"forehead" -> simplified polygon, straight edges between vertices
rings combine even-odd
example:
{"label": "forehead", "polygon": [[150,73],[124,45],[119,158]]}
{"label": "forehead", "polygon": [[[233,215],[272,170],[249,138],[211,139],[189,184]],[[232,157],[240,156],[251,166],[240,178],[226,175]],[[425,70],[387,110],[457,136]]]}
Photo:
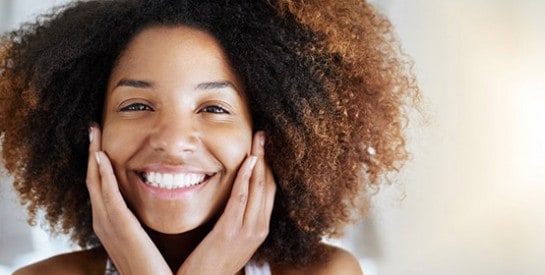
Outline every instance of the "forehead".
{"label": "forehead", "polygon": [[190,50],[195,47],[198,49],[212,53],[223,55],[223,50],[215,38],[206,31],[191,27],[182,25],[180,26],[150,26],[137,33],[130,41],[125,51],[121,54],[121,58],[130,51],[142,50],[154,48],[170,48],[180,50]]}
{"label": "forehead", "polygon": [[230,64],[222,47],[214,37],[206,32],[195,28],[184,26],[154,26],[145,29],[134,36],[119,57],[110,77],[109,86],[127,75],[153,79],[157,81],[168,81],[179,80],[185,76],[193,76],[198,75],[204,78],[226,79],[232,81],[241,90],[239,78]]}

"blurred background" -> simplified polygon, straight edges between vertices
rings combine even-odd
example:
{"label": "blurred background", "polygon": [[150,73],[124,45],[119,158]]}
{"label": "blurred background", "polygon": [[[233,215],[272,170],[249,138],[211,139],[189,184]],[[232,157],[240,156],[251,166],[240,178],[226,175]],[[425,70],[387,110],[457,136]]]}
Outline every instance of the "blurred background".
{"label": "blurred background", "polygon": [[[423,94],[428,120],[417,115],[408,129],[412,158],[391,185],[384,185],[373,198],[373,207],[368,220],[351,228],[345,238],[332,241],[344,246],[358,256],[367,275],[426,274],[545,274],[545,151],[545,0],[469,0],[447,1],[425,0],[373,0],[374,4],[391,19],[401,40],[404,51],[414,59],[416,72]],[[2,177],[0,187],[0,273],[9,274],[15,268],[48,256],[73,249],[63,237],[52,238],[37,226],[32,228],[26,225],[26,214],[18,203],[7,178]],[[7,31],[66,0],[0,0],[0,32]]]}

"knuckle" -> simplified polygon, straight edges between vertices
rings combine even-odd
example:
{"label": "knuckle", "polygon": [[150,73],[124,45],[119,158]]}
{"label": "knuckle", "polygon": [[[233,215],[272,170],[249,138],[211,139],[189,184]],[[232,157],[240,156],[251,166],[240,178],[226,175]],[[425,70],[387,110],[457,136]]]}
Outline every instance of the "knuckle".
{"label": "knuckle", "polygon": [[113,208],[108,211],[108,219],[111,224],[116,224],[121,222],[123,217],[123,213],[118,209],[117,208]]}
{"label": "knuckle", "polygon": [[265,240],[265,239],[268,235],[268,232],[259,230],[260,231],[246,231],[244,234],[244,238],[249,241],[251,242],[255,242],[260,243]]}
{"label": "knuckle", "polygon": [[257,231],[257,235],[261,238],[263,239],[267,237],[265,236],[268,236],[269,232],[269,227],[264,224],[260,226],[259,225],[259,230]]}
{"label": "knuckle", "polygon": [[269,233],[269,231],[268,230],[264,230],[259,232],[256,234],[257,239],[261,241],[265,240]]}
{"label": "knuckle", "polygon": [[106,205],[110,205],[112,203],[112,199],[108,196],[103,196],[103,203]]}
{"label": "knuckle", "polygon": [[264,230],[259,228],[255,228],[254,230],[246,230],[245,233],[246,238],[253,241],[259,241],[264,239],[268,234],[268,230]]}
{"label": "knuckle", "polygon": [[269,232],[269,227],[264,224],[260,224],[258,225],[257,225],[253,235],[254,235],[254,238],[258,241],[262,241],[268,236]]}
{"label": "knuckle", "polygon": [[238,202],[242,204],[245,204],[248,198],[248,195],[246,193],[243,193],[236,195]]}
{"label": "knuckle", "polygon": [[104,231],[103,228],[100,223],[96,222],[93,222],[93,230],[97,236],[102,236],[104,235]]}

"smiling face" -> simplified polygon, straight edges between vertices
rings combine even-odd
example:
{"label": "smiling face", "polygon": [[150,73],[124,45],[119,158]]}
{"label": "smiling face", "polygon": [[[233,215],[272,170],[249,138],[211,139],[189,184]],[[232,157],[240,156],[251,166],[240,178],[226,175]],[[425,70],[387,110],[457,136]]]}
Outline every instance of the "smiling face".
{"label": "smiling face", "polygon": [[250,151],[252,137],[251,120],[240,81],[229,64],[221,47],[211,35],[191,27],[150,27],[135,36],[122,54],[109,79],[104,110],[102,148],[110,158],[122,193],[127,203],[141,222],[159,232],[172,234],[185,232],[196,228],[205,223],[222,210],[226,202],[239,166]]}

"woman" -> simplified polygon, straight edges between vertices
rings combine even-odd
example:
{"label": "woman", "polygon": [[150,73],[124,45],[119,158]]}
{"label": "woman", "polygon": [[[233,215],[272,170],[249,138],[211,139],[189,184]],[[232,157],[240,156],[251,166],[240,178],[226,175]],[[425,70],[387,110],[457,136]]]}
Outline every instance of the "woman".
{"label": "woman", "polygon": [[40,208],[54,230],[70,234],[84,250],[50,258],[19,270],[17,274],[49,273],[134,274],[250,274],[255,271],[277,274],[361,274],[356,258],[344,250],[321,243],[323,236],[340,236],[344,225],[361,217],[367,209],[366,191],[392,170],[397,170],[407,157],[402,132],[403,108],[418,99],[418,90],[392,36],[390,24],[367,3],[359,1],[269,1],[118,0],[76,2],[2,37],[0,81],[2,152],[6,168],[14,175],[14,185],[33,219]]}

